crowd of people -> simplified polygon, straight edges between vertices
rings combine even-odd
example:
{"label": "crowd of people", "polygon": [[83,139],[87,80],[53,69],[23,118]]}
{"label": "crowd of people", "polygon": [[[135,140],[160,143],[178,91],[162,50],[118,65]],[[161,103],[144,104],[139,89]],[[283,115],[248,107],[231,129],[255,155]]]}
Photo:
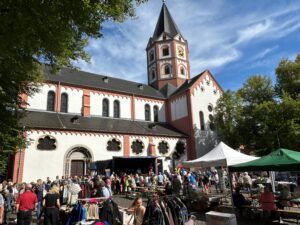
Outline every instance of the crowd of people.
{"label": "crowd of people", "polygon": [[[30,223],[32,216],[32,212],[36,211],[36,215],[38,222],[44,215],[44,224],[58,224],[58,210],[61,205],[74,205],[79,198],[109,197],[116,195],[130,193],[140,187],[161,187],[165,195],[189,195],[189,189],[197,188],[206,193],[211,192],[211,187],[214,186],[216,191],[222,191],[222,186],[224,189],[225,184],[222,185],[223,170],[220,170],[221,174],[214,170],[209,170],[203,173],[190,172],[183,169],[179,169],[173,173],[167,172],[155,174],[151,172],[147,174],[128,174],[124,173],[120,175],[113,173],[109,177],[100,175],[79,177],[76,176],[72,177],[57,176],[53,181],[49,177],[45,180],[39,179],[36,182],[17,184],[10,181],[3,181],[0,185],[0,224],[9,224],[10,213],[17,213],[17,223],[21,225]],[[138,199],[135,204],[139,203]]]}
{"label": "crowd of people", "polygon": [[[29,225],[32,217],[32,212],[36,211],[36,216],[38,223],[43,216],[45,225],[52,224],[58,224],[59,216],[59,209],[61,205],[74,205],[79,199],[104,197],[108,198],[114,195],[120,195],[133,192],[140,188],[154,188],[159,187],[163,190],[165,195],[180,195],[188,197],[192,189],[193,190],[201,191],[203,194],[224,192],[228,186],[228,178],[226,170],[222,168],[218,170],[214,169],[210,169],[205,171],[191,172],[182,168],[170,173],[167,172],[155,174],[152,172],[145,174],[136,173],[134,174],[117,174],[113,173],[109,176],[104,176],[100,175],[79,177],[61,177],[57,176],[53,181],[49,177],[45,180],[39,179],[36,182],[17,184],[7,181],[0,182],[0,224],[8,224],[11,213],[17,213],[17,221],[18,225]],[[232,173],[232,186],[236,189],[233,195],[234,205],[241,210],[241,206],[250,204],[240,192],[240,190],[250,191],[254,187],[258,187],[255,180],[246,172],[244,173]],[[278,201],[270,206],[273,193],[268,190],[268,186],[261,195],[261,202],[262,208],[268,210],[272,208],[274,204],[279,208],[285,207],[288,203],[287,199],[291,198],[289,189],[285,186],[279,186],[279,190]],[[134,202],[131,208],[128,212],[134,211],[136,221],[141,221],[138,217],[142,215],[141,199],[137,198]],[[293,193],[293,197],[300,197],[300,179],[297,188]],[[269,203],[265,206],[264,201]],[[132,210],[138,208],[138,211]]]}

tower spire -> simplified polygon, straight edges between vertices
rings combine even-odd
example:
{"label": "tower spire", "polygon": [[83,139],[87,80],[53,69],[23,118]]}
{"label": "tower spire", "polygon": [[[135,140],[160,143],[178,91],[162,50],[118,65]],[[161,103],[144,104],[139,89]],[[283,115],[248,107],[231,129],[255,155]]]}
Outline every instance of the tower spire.
{"label": "tower spire", "polygon": [[162,0],[162,6],[154,32],[152,37],[150,38],[146,48],[147,54],[148,83],[154,87],[160,90],[164,90],[175,89],[184,83],[188,79],[190,78],[190,72],[188,56],[188,46],[187,42],[183,37],[172,17],[165,3],[165,0]]}
{"label": "tower spire", "polygon": [[167,34],[171,37],[177,36],[176,35],[181,33],[178,28],[167,7],[165,3],[165,0],[163,0],[163,3],[161,11],[157,22],[155,30],[153,34],[153,39],[156,40],[162,33],[166,33]]}

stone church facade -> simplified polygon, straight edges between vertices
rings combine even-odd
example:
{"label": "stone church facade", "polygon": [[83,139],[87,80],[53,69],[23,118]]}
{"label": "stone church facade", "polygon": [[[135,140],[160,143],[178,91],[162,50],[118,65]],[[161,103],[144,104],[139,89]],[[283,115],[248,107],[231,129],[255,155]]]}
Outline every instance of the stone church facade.
{"label": "stone church facade", "polygon": [[188,159],[193,159],[207,152],[214,145],[215,137],[211,123],[214,108],[223,91],[208,69],[193,77],[190,73],[189,54],[188,44],[177,27],[164,2],[153,34],[150,38],[146,47],[147,61],[146,73],[148,80],[148,85],[95,74],[63,68],[56,74],[51,74],[48,68],[44,68],[45,81],[40,87],[39,91],[32,96],[22,96],[27,102],[27,115],[22,122],[26,128],[27,147],[18,151],[11,163],[13,164],[11,174],[14,181],[33,181],[39,178],[45,179],[46,177],[83,175],[91,173],[90,163],[98,161],[110,160],[116,157],[135,160],[153,158],[160,170],[171,170],[182,161]]}

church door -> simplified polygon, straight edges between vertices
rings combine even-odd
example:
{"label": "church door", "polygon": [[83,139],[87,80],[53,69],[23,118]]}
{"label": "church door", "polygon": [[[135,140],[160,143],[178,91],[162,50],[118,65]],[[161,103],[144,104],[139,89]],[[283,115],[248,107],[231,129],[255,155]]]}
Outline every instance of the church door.
{"label": "church door", "polygon": [[77,176],[83,176],[84,174],[84,161],[82,160],[72,160],[71,163],[71,175],[72,177]]}

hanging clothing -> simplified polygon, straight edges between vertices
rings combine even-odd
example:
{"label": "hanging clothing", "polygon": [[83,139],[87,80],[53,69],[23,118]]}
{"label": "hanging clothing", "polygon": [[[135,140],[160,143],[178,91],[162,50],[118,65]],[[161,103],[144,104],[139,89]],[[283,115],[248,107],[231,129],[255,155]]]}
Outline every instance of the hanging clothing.
{"label": "hanging clothing", "polygon": [[67,225],[72,225],[72,224],[77,222],[83,220],[83,208],[81,204],[79,203],[77,203],[73,209],[69,218],[66,224]]}
{"label": "hanging clothing", "polygon": [[100,215],[101,220],[104,221],[108,222],[111,225],[122,225],[123,223],[123,219],[119,210],[117,203],[116,203],[112,200],[108,200],[104,202],[103,205]]}

